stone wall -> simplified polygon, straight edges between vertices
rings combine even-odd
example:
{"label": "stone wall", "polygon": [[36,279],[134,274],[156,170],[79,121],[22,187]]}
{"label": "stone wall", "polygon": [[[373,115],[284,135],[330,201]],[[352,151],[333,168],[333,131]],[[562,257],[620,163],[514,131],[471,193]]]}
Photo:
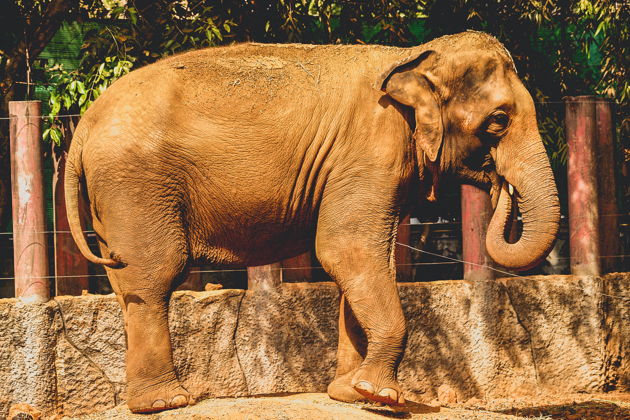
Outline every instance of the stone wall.
{"label": "stone wall", "polygon": [[[597,277],[549,276],[503,279],[492,282],[445,281],[426,283],[400,283],[399,290],[408,322],[409,336],[406,352],[399,371],[401,382],[408,394],[432,399],[439,388],[451,390],[459,400],[529,394],[536,392],[593,392],[630,389],[630,302],[604,295],[630,297],[630,272]],[[276,291],[254,293],[237,290],[175,293],[171,304],[170,323],[177,370],[186,388],[198,399],[214,396],[239,396],[285,392],[324,392],[334,373],[339,291],[332,283],[285,284]],[[27,403],[49,414],[75,415],[105,410],[125,400],[124,366],[125,341],[121,311],[114,296],[89,295],[78,297],[59,297],[45,304],[24,304],[14,299],[0,299],[0,418],[4,417],[13,403]]]}

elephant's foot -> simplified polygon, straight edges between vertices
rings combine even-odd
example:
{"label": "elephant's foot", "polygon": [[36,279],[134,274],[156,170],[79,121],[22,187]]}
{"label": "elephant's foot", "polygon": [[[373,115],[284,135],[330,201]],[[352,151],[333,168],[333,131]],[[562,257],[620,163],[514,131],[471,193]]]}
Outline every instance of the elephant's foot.
{"label": "elephant's foot", "polygon": [[327,392],[330,398],[339,401],[351,403],[368,401],[367,399],[356,391],[351,384],[352,378],[354,371],[351,371],[334,379],[333,383],[330,383],[327,389]]}
{"label": "elephant's foot", "polygon": [[354,389],[360,394],[369,400],[393,406],[400,406],[406,404],[401,390],[391,370],[385,367],[376,365],[363,365],[355,371],[351,382]]}
{"label": "elephant's foot", "polygon": [[128,406],[131,412],[136,413],[149,413],[182,407],[186,406],[193,403],[191,395],[176,381],[165,384],[163,383],[158,385],[141,389],[136,391],[130,390],[128,393]]}

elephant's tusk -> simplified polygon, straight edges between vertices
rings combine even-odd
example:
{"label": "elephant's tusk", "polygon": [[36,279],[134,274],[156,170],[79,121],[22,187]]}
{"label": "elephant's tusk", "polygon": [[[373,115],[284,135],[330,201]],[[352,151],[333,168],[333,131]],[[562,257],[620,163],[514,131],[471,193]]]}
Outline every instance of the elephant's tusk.
{"label": "elephant's tusk", "polygon": [[510,196],[513,196],[514,194],[514,186],[513,188],[512,184],[508,183],[508,189]]}

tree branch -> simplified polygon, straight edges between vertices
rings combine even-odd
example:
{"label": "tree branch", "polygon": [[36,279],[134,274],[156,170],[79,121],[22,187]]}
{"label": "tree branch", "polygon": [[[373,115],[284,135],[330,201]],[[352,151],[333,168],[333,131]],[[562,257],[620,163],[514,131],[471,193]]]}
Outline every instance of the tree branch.
{"label": "tree branch", "polygon": [[44,14],[27,29],[30,35],[27,45],[23,45],[29,49],[29,54],[31,58],[37,57],[43,50],[60,27],[64,20],[68,19],[71,10],[79,5],[79,0],[53,0],[48,6]]}
{"label": "tree branch", "polygon": [[14,0],[0,0],[0,10],[3,10],[0,14],[0,49],[4,50],[0,53],[4,56],[11,55],[16,49],[19,41],[23,35],[25,24],[25,20],[23,15]]}

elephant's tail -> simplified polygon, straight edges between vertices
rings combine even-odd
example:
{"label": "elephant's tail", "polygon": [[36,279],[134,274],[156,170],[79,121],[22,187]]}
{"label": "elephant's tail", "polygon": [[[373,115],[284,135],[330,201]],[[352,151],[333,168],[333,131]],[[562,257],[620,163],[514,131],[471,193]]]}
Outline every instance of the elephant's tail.
{"label": "elephant's tail", "polygon": [[94,263],[116,268],[124,266],[122,262],[114,258],[101,258],[93,254],[88,245],[82,229],[79,212],[79,198],[82,174],[82,169],[80,156],[82,145],[80,140],[76,134],[66,162],[64,184],[66,208],[67,216],[71,233],[80,251],[85,258]]}

